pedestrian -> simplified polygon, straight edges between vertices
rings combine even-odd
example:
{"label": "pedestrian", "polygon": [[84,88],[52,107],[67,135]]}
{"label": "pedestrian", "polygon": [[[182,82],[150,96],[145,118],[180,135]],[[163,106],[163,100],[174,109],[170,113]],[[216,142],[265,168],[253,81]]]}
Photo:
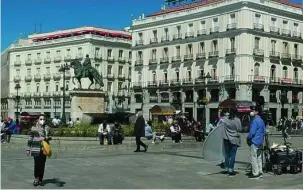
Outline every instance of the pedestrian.
{"label": "pedestrian", "polygon": [[241,145],[241,141],[239,132],[242,130],[242,127],[240,119],[236,116],[237,110],[233,108],[232,108],[227,112],[227,116],[222,118],[221,122],[219,123],[218,127],[223,127],[222,132],[223,130],[223,138],[225,153],[224,151],[225,159],[224,166],[225,170],[221,173],[227,174],[231,177],[236,175],[236,173],[234,170],[236,155],[238,147]]}
{"label": "pedestrian", "polygon": [[39,116],[35,126],[32,127],[31,130],[28,142],[28,147],[27,152],[26,152],[28,156],[33,156],[34,158],[34,176],[35,178],[33,184],[35,186],[41,185],[39,186],[44,186],[43,179],[45,167],[46,160],[46,156],[43,152],[42,141],[46,141],[48,144],[51,139],[50,134],[50,127],[45,124],[45,116],[46,115],[43,114],[39,115]]}
{"label": "pedestrian", "polygon": [[137,147],[135,151],[133,152],[140,152],[140,146],[143,146],[144,148],[144,152],[147,152],[148,146],[141,141],[141,137],[145,137],[145,120],[144,120],[142,111],[139,111],[136,116],[137,118],[135,124],[134,129],[136,140],[136,145]]}
{"label": "pedestrian", "polygon": [[262,156],[261,158],[263,144],[264,140],[264,137],[266,133],[266,127],[264,122],[258,114],[259,114],[259,109],[254,107],[253,106],[251,114],[252,118],[250,125],[250,130],[247,138],[248,144],[250,147],[251,162],[252,168],[252,174],[249,178],[256,179],[261,178],[263,177],[262,164]]}

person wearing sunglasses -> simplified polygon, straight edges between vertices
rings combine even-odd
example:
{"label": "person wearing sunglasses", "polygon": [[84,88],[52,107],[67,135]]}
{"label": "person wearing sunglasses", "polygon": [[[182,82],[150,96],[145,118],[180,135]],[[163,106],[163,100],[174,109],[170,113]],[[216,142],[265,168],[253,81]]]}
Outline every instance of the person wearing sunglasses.
{"label": "person wearing sunglasses", "polygon": [[33,184],[35,186],[41,185],[39,186],[44,186],[43,179],[45,167],[46,159],[46,155],[43,154],[42,143],[40,142],[45,141],[49,143],[50,139],[51,141],[50,132],[50,127],[45,124],[46,119],[44,114],[39,115],[39,116],[35,126],[32,127],[28,141],[28,147],[26,152],[27,156],[33,156],[34,158],[34,176],[35,178]]}

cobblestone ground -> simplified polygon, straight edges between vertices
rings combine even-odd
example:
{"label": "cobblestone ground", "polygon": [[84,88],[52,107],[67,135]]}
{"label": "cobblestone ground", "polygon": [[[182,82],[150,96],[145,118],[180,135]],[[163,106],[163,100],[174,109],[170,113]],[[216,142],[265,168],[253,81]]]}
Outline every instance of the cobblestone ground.
{"label": "cobblestone ground", "polygon": [[[279,176],[275,176],[269,173],[265,174],[263,179],[256,180],[248,179],[245,173],[245,169],[248,163],[248,147],[245,145],[238,151],[236,168],[239,174],[233,178],[220,174],[221,169],[214,163],[207,162],[201,158],[201,149],[186,149],[158,150],[151,146],[148,153],[134,153],[130,150],[92,150],[84,152],[70,151],[65,153],[61,152],[56,152],[53,158],[47,160],[45,176],[46,184],[45,188],[49,189],[54,188],[110,188],[122,189],[127,188],[144,188],[149,189],[154,188],[161,189],[179,188],[177,189],[190,188],[252,188],[256,189],[265,188],[302,188],[302,174],[293,175],[287,174]],[[16,189],[25,188],[32,188],[33,176],[33,159],[25,156],[24,149],[3,149],[1,154],[2,156],[1,168],[2,172],[1,178],[2,182],[1,187],[5,189],[10,188]],[[301,142],[302,137],[296,140]]]}

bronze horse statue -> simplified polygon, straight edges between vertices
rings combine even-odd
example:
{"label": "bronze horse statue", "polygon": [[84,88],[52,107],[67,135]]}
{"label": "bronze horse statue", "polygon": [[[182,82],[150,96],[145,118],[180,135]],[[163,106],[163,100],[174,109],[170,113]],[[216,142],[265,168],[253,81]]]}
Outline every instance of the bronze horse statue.
{"label": "bronze horse statue", "polygon": [[[104,86],[102,74],[97,71],[96,69],[91,66],[87,67],[83,66],[79,60],[75,59],[71,61],[70,65],[74,70],[74,75],[72,79],[73,84],[75,85],[74,79],[76,78],[80,85],[80,89],[82,89],[81,79],[84,78],[90,78],[88,79],[92,82],[91,83],[88,88],[89,90],[94,83],[99,84],[99,88],[103,87]],[[83,72],[86,71],[88,72]]]}

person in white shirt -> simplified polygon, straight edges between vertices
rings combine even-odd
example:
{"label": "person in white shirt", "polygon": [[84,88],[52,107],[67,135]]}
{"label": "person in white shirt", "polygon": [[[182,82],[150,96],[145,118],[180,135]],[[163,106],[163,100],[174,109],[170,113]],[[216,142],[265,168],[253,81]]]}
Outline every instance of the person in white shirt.
{"label": "person in white shirt", "polygon": [[182,143],[181,134],[181,128],[175,120],[173,124],[170,128],[171,133],[172,137],[172,140],[174,140],[176,144],[177,143]]}
{"label": "person in white shirt", "polygon": [[67,124],[68,124],[68,127],[73,127],[74,125],[73,121],[72,121],[70,117],[69,120]]}
{"label": "person in white shirt", "polygon": [[79,119],[80,118],[77,118],[75,123],[78,124],[80,124],[81,123]]}
{"label": "person in white shirt", "polygon": [[100,144],[100,145],[104,145],[104,138],[106,138],[109,143],[108,127],[106,120],[104,120],[103,123],[100,124],[98,129],[98,133]]}

